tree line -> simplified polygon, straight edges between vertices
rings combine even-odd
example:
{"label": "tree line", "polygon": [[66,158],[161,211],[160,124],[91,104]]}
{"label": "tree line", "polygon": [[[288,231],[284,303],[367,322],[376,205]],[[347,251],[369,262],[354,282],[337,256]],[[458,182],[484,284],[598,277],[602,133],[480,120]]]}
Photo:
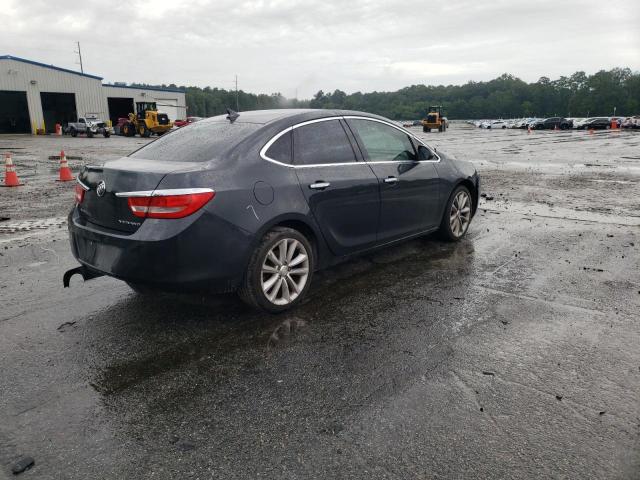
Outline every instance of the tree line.
{"label": "tree line", "polygon": [[[495,79],[484,82],[471,81],[462,85],[414,85],[392,92],[346,93],[340,89],[328,94],[320,90],[309,100],[299,100],[287,99],[280,94],[256,94],[239,91],[237,101],[240,110],[283,108],[311,108],[359,110],[382,115],[394,119],[422,119],[429,105],[442,105],[446,116],[451,119],[501,118],[564,116],[568,117],[611,116],[615,110],[618,115],[629,115],[640,114],[640,72],[634,72],[627,68],[615,68],[608,71],[602,70],[590,76],[582,71],[553,80],[543,77],[530,84],[510,74],[504,74]],[[217,88],[182,87],[168,86],[185,90],[188,116],[211,116],[224,113],[229,108],[236,109],[236,91]]]}

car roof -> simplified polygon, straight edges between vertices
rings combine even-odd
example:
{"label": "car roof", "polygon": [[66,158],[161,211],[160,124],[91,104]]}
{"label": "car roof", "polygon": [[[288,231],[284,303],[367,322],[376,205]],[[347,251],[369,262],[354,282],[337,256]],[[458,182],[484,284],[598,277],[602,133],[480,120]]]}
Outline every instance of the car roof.
{"label": "car roof", "polygon": [[[273,109],[271,110],[261,110],[238,112],[239,116],[235,121],[238,123],[251,123],[264,125],[276,122],[281,123],[288,123],[292,124],[327,117],[353,115],[370,117],[389,121],[388,119],[377,115],[364,112],[347,110],[307,109]],[[225,114],[206,119],[212,122],[227,121],[227,115]]]}

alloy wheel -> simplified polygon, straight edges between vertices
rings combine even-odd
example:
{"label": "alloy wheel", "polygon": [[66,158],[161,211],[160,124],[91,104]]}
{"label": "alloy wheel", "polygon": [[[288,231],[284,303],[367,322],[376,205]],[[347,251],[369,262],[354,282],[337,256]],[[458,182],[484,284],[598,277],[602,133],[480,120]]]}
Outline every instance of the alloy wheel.
{"label": "alloy wheel", "polygon": [[261,266],[261,287],[266,298],[275,305],[287,305],[294,301],[305,288],[309,274],[309,255],[304,245],[298,240],[291,238],[284,238],[277,242],[267,253]]}
{"label": "alloy wheel", "polygon": [[471,218],[471,201],[469,196],[465,190],[461,190],[456,195],[451,205],[450,218],[450,223],[451,231],[456,238],[461,237],[467,231]]}

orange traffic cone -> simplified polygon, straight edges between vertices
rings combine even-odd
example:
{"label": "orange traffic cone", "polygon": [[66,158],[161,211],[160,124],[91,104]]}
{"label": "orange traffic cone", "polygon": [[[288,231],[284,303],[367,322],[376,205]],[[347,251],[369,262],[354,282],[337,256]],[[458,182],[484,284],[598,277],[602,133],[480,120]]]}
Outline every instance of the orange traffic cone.
{"label": "orange traffic cone", "polygon": [[67,161],[66,156],[64,151],[60,151],[60,162],[59,177],[58,181],[62,182],[67,181],[73,181],[74,179],[72,173]]}
{"label": "orange traffic cone", "polygon": [[14,187],[18,186],[23,185],[20,181],[15,170],[12,159],[11,153],[5,153],[5,174],[4,187]]}
{"label": "orange traffic cone", "polygon": [[616,119],[612,119],[611,122],[610,128],[614,130],[617,129],[618,129],[618,124]]}

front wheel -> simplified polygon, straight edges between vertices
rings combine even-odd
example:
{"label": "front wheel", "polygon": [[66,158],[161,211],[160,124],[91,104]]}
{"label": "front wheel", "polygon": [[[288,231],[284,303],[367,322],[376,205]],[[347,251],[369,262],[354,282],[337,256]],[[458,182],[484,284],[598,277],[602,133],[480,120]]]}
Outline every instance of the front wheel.
{"label": "front wheel", "polygon": [[272,313],[277,313],[288,309],[299,303],[307,293],[312,278],[315,261],[313,249],[308,239],[298,231],[290,228],[276,227],[265,235],[251,257],[241,286],[238,292],[242,300],[250,305]]}
{"label": "front wheel", "polygon": [[147,138],[151,136],[151,132],[146,125],[146,124],[143,123],[140,128],[139,131],[139,135],[144,138]]}
{"label": "front wheel", "polygon": [[459,185],[452,193],[445,208],[439,231],[440,236],[445,240],[454,242],[460,240],[466,233],[471,222],[473,202],[470,192],[465,186]]}

